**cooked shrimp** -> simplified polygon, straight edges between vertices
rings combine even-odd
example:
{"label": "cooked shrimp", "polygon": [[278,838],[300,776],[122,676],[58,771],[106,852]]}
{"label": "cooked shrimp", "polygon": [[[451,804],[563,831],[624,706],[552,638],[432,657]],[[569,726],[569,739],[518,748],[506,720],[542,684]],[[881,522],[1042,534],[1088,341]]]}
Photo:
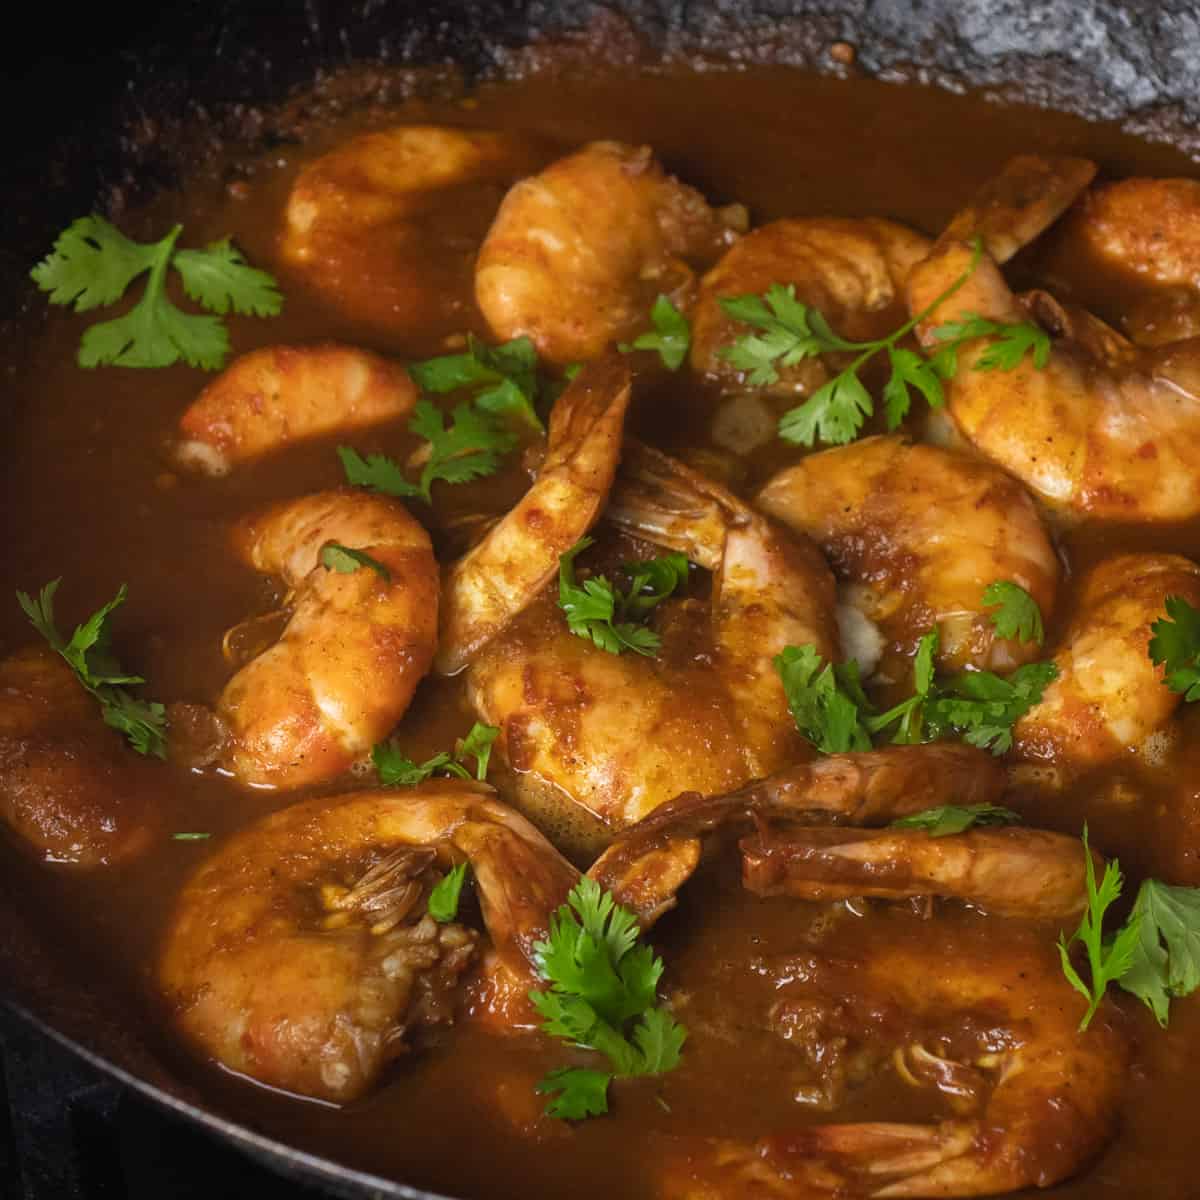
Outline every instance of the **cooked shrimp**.
{"label": "cooked shrimp", "polygon": [[475,956],[477,935],[457,923],[440,925],[425,913],[429,889],[448,865],[470,862],[488,935],[505,968],[533,986],[533,944],[546,935],[548,918],[573,885],[578,874],[537,831],[480,785],[456,782],[313,799],[275,813],[232,836],[186,882],[167,927],[158,976],[173,1018],[195,1048],[227,1067],[278,1088],[342,1104],[368,1091],[414,1030],[453,1020],[452,990]]}
{"label": "cooked shrimp", "polygon": [[1045,689],[1043,699],[1014,725],[1014,750],[1018,756],[1080,767],[1100,765],[1136,748],[1169,721],[1182,699],[1164,685],[1162,668],[1154,665],[1148,653],[1152,622],[1165,617],[1165,598],[1176,594],[1200,606],[1200,566],[1176,554],[1121,554],[1095,565],[1081,580],[1076,611],[1054,657],[1060,676]]}
{"label": "cooked shrimp", "polygon": [[546,456],[533,485],[519,503],[446,573],[442,591],[442,623],[436,667],[442,674],[457,674],[497,632],[531,604],[557,570],[560,556],[591,529],[609,493],[620,456],[623,423],[631,392],[629,368],[614,357],[589,365],[558,398],[550,415]]}
{"label": "cooked shrimp", "polygon": [[471,297],[474,257],[507,187],[545,161],[545,152],[528,139],[495,132],[416,125],[363,133],[307,164],[298,174],[287,203],[279,255],[319,297],[349,319],[413,343],[457,331],[474,322]]}
{"label": "cooked shrimp", "polygon": [[842,596],[886,634],[893,666],[934,625],[940,632],[939,663],[948,668],[1010,669],[1040,654],[1037,643],[998,638],[982,594],[989,584],[1006,579],[1028,590],[1047,619],[1053,610],[1059,575],[1058,558],[1028,493],[1018,482],[987,462],[942,448],[911,444],[899,436],[872,438],[809,456],[771,479],[756,498],[765,511],[815,539],[847,586]]}
{"label": "cooked shrimp", "polygon": [[239,357],[203,390],[179,421],[182,439],[173,450],[178,461],[212,475],[224,475],[233,468],[303,440],[335,432],[357,430],[408,415],[419,396],[415,385],[402,365],[356,347],[328,343],[311,346],[276,346],[259,349]]}
{"label": "cooked shrimp", "polygon": [[506,196],[481,248],[476,268],[475,295],[479,306],[497,338],[531,337],[543,357],[560,364],[596,357],[617,339],[632,337],[648,323],[649,311],[657,294],[667,294],[679,307],[689,305],[694,285],[694,265],[710,262],[733,240],[733,212],[714,211],[697,192],[665,173],[648,147],[635,147],[616,142],[595,142],[515,185]]}
{"label": "cooked shrimp", "polygon": [[1036,939],[1002,927],[972,938],[949,923],[926,921],[921,942],[873,938],[862,954],[801,955],[780,973],[776,1023],[786,1027],[794,1007],[795,1039],[812,1044],[811,1056],[828,1071],[849,1053],[885,1061],[889,1055],[901,1080],[916,1088],[932,1087],[942,1094],[955,1115],[931,1124],[876,1122],[815,1125],[750,1141],[681,1139],[680,1152],[669,1157],[660,1194],[667,1200],[706,1200],[759,1197],[810,1198],[975,1196],[1050,1185],[1077,1172],[1113,1135],[1129,1056],[1127,1040],[1104,1008],[1085,1034],[1078,1033],[1080,999],[1064,976],[1049,932]]}
{"label": "cooked shrimp", "polygon": [[698,839],[714,833],[760,829],[772,822],[850,825],[874,825],[943,804],[973,805],[997,802],[1006,787],[1006,775],[994,756],[965,744],[942,743],[925,746],[890,746],[874,751],[827,755],[808,763],[792,766],[726,795],[681,794],[663,804],[621,834],[587,872],[648,924],[674,905],[674,896],[699,863]]}
{"label": "cooked shrimp", "polygon": [[[930,240],[893,221],[872,218],[854,219],[782,219],[756,229],[736,243],[702,279],[692,319],[691,366],[736,387],[739,372],[718,353],[745,329],[722,311],[720,299],[765,292],[772,284],[795,285],[796,299],[819,310],[841,336],[857,341],[883,337],[905,320],[903,287],[911,267],[929,253]],[[782,370],[775,391],[808,393],[829,377],[819,360],[811,359]]]}
{"label": "cooked shrimp", "polygon": [[[1200,343],[1194,340],[1127,357],[1119,366],[1097,356],[1088,342],[1058,339],[1043,369],[1027,355],[1013,371],[977,371],[972,367],[993,339],[980,338],[961,349],[956,377],[948,383],[948,409],[960,433],[987,456],[1023,481],[1049,505],[1072,514],[1132,521],[1180,520],[1200,512]],[[910,309],[921,312],[968,270],[974,253],[967,240],[979,235],[987,252],[963,285],[917,330],[924,345],[937,346],[934,327],[975,314],[1000,322],[1022,321],[1026,316],[997,267],[1056,218],[1089,182],[1095,166],[1081,159],[1016,158],[945,231],[927,259],[912,269],[908,286]]]}
{"label": "cooked shrimp", "polygon": [[[407,708],[416,685],[428,670],[437,644],[438,572],[427,533],[399,502],[343,488],[281,503],[242,523],[235,538],[239,554],[259,571],[280,576],[293,592],[291,616],[278,641],[248,662],[225,686],[217,710],[229,733],[227,766],[242,783],[294,787],[335,777],[389,733]],[[343,574],[320,565],[320,551],[328,541],[363,552],[378,563]]]}
{"label": "cooked shrimp", "polygon": [[635,820],[685,788],[711,793],[726,791],[805,755],[771,658],[787,644],[813,643],[824,656],[837,656],[832,578],[814,546],[791,538],[718,487],[654,451],[627,442],[623,481],[608,514],[629,525],[638,524],[654,542],[682,548],[694,560],[716,571],[711,605],[692,599],[664,603],[656,625],[663,642],[655,658],[609,654],[570,633],[554,596],[547,593],[474,661],[467,689],[480,718],[502,729],[497,746],[514,771],[521,801],[558,825],[581,826],[572,811],[581,808],[594,817],[592,852],[615,830]]}
{"label": "cooked shrimp", "polygon": [[981,828],[939,837],[919,829],[852,830],[815,828],[757,834],[742,841],[743,885],[758,895],[788,895],[807,900],[824,901],[864,896],[892,899],[927,896],[965,900],[981,910],[1003,916],[1058,919],[1077,917],[1087,905],[1084,850],[1079,838],[1030,828],[991,829]]}
{"label": "cooked shrimp", "polygon": [[1200,235],[1196,234],[1200,216],[1200,181],[1182,178],[1131,178],[1090,189],[1067,217],[1054,253],[1054,262],[1083,257],[1091,264],[1101,264],[1114,281],[1126,282],[1125,293],[1133,296],[1120,315],[1120,325],[1138,345],[1155,346],[1200,335]]}
{"label": "cooked shrimp", "polygon": [[69,666],[49,648],[37,647],[17,652],[0,662],[0,817],[25,846],[44,862],[94,867],[126,862],[147,850],[162,828],[158,799],[163,777],[153,764],[123,747],[119,735],[104,725],[94,700],[84,691]]}

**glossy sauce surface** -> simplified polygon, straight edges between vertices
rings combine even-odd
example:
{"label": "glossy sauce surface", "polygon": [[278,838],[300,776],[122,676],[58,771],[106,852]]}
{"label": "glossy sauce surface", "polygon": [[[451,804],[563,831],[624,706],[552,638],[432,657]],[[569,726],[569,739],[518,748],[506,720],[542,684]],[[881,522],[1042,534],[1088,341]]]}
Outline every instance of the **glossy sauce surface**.
{"label": "glossy sauce surface", "polygon": [[[421,100],[313,130],[304,144],[241,154],[125,222],[127,233],[148,238],[178,219],[191,246],[231,234],[251,262],[277,274],[288,301],[281,318],[231,320],[234,350],[332,336],[415,360],[445,351],[444,337],[485,327],[468,305],[449,305],[418,332],[384,333],[347,320],[292,276],[278,256],[281,213],[298,166],[360,127],[424,121],[519,131],[544,145],[547,159],[594,137],[651,144],[665,165],[716,203],[746,202],[755,225],[785,215],[887,216],[932,234],[1010,154],[1037,149],[1095,157],[1106,174],[1197,174],[1195,165],[1170,151],[1073,118],[996,106],[980,98],[758,68],[743,72],[537,79],[485,86],[464,99]],[[862,917],[743,894],[725,863],[694,884],[654,935],[691,1036],[682,1068],[665,1078],[617,1085],[611,1118],[571,1126],[541,1118],[532,1085],[571,1053],[534,1035],[497,1040],[466,1024],[399,1062],[380,1091],[344,1111],[277,1096],[176,1056],[182,1065],[248,1123],[358,1167],[456,1197],[654,1196],[665,1140],[676,1133],[746,1137],[823,1118],[793,1103],[798,1071],[777,1034],[765,1030],[774,987],[763,965],[835,938],[839,952],[868,954],[874,940],[906,942],[928,936],[919,913],[874,906]],[[73,361],[84,319],[56,312],[38,324],[30,371],[14,388],[0,497],[8,592],[62,576],[60,624],[75,623],[128,582],[130,597],[115,625],[121,661],[147,677],[147,696],[210,705],[230,672],[219,651],[225,630],[278,601],[272,584],[231,559],[228,526],[255,505],[341,483],[334,438],[312,443],[215,482],[178,475],[164,453],[180,415],[207,380],[192,369],[82,371]],[[1142,1196],[1181,1200],[1196,1192],[1189,1141],[1179,1133],[1200,1059],[1200,1005],[1177,1002],[1165,1033],[1128,996],[1121,999],[1138,1042],[1120,1136],[1089,1174],[1055,1193],[1075,1197]],[[5,856],[58,941],[78,946],[83,963],[115,960],[161,1029],[149,976],[164,917],[183,873],[207,853],[213,841],[170,841],[133,866],[89,875],[33,866],[14,849]],[[1130,760],[1047,804],[1032,793],[1013,802],[1040,825],[1075,833],[1086,816],[1094,843],[1119,857],[1132,878],[1149,871],[1178,883],[1200,884],[1186,785]],[[167,830],[221,835],[298,796],[240,789],[221,777],[163,767],[161,792]],[[630,423],[666,450],[704,448],[715,397],[684,374],[638,396]],[[473,720],[458,681],[426,679],[398,734],[416,760],[447,747]],[[1200,558],[1200,527],[1084,528],[1063,535],[1060,548],[1072,574],[1120,548],[1164,548]],[[434,513],[413,505],[444,555],[455,549],[455,516],[504,512],[528,481],[517,467],[495,479],[441,493]],[[836,1119],[924,1119],[923,1095],[881,1076],[854,1090]],[[1081,263],[1065,282],[1105,317],[1119,318],[1121,291]],[[746,492],[797,452],[775,441],[743,464]],[[417,441],[402,429],[387,428],[353,439],[358,448],[406,457]],[[0,606],[0,649],[7,653],[31,641],[16,603]],[[1053,970],[1055,929],[1024,925],[1006,935],[1043,948]],[[964,911],[948,913],[968,940],[992,937],[988,920]],[[468,231],[500,193],[484,188],[459,210]],[[1196,716],[1182,719],[1195,778],[1200,769]],[[1016,276],[1037,277],[1033,258],[1017,263]],[[1058,627],[1070,616],[1069,594],[1054,618]]]}

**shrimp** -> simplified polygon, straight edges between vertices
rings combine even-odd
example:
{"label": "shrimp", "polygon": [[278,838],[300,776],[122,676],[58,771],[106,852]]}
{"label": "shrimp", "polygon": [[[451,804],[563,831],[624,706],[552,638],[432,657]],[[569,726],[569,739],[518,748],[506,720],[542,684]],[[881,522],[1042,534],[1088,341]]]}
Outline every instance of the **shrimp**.
{"label": "shrimp", "polygon": [[478,935],[456,922],[438,925],[426,912],[429,890],[448,866],[470,863],[488,936],[506,971],[534,986],[534,944],[546,936],[548,918],[573,886],[578,874],[538,832],[482,786],[458,781],[313,799],[276,812],[230,837],[186,882],[169,920],[158,967],[158,982],[175,1023],[196,1049],[231,1069],[277,1088],[341,1104],[367,1092],[416,1031],[453,1020],[452,992],[476,955]]}
{"label": "shrimp", "polygon": [[414,125],[362,133],[303,167],[291,188],[279,248],[280,258],[326,303],[350,320],[388,336],[422,344],[474,322],[471,299],[474,257],[508,185],[544,163],[547,154],[534,141],[498,132]]}
{"label": "shrimp", "polygon": [[699,839],[722,832],[761,829],[770,822],[865,825],[879,824],[941,804],[976,805],[997,802],[1006,787],[1006,774],[993,755],[964,744],[942,743],[925,746],[890,746],[877,750],[824,756],[812,762],[791,766],[728,794],[705,796],[693,792],[677,795],[620,834],[587,872],[649,925],[674,905],[677,892],[699,863]]}
{"label": "shrimp", "polygon": [[403,367],[367,350],[331,343],[309,346],[271,346],[242,355],[201,392],[179,421],[182,439],[174,448],[174,457],[182,464],[216,476],[297,442],[340,431],[366,428],[408,415],[419,397],[415,384]]}
{"label": "shrimp", "polygon": [[825,901],[863,896],[890,898],[932,896],[967,900],[980,910],[1003,916],[1056,919],[1076,918],[1087,905],[1084,850],[1079,838],[1035,829],[976,829],[940,837],[919,829],[847,830],[819,828],[753,835],[741,843],[744,885],[757,895],[788,895],[807,900]]}
{"label": "shrimp", "polygon": [[[1123,356],[1120,365],[1096,356],[1088,341],[1056,340],[1044,368],[1027,356],[1011,371],[980,371],[972,368],[994,339],[986,336],[970,342],[960,351],[957,374],[948,384],[948,408],[958,431],[983,454],[1020,479],[1050,507],[1071,515],[1131,521],[1183,520],[1200,512],[1200,352],[1200,339],[1178,342],[1158,350]],[[1018,157],[949,225],[927,258],[912,269],[908,282],[909,308],[919,314],[968,271],[975,254],[968,240],[979,236],[986,252],[966,281],[917,330],[923,345],[937,347],[936,326],[975,314],[1000,322],[1022,321],[1026,315],[997,267],[1049,225],[1088,184],[1096,168],[1085,160]]]}
{"label": "shrimp", "polygon": [[[841,336],[855,340],[879,339],[904,321],[904,283],[912,266],[928,254],[931,244],[927,238],[895,222],[875,218],[853,219],[782,219],[760,227],[739,240],[702,279],[692,319],[691,367],[721,380],[726,387],[737,391],[738,371],[719,354],[743,328],[723,312],[720,299],[765,292],[773,284],[794,285],[797,300],[819,310]],[[807,394],[829,378],[820,360],[811,359],[781,371],[775,390],[787,394]]]}
{"label": "shrimp", "polygon": [[656,658],[609,654],[570,633],[553,595],[545,595],[473,662],[467,681],[469,697],[481,719],[502,728],[497,745],[514,773],[521,803],[567,833],[589,824],[576,813],[591,813],[592,854],[610,835],[684,789],[723,792],[805,755],[771,658],[787,644],[812,643],[824,656],[837,657],[832,578],[814,546],[788,536],[718,487],[662,455],[627,440],[625,464],[608,516],[645,531],[654,542],[682,548],[693,560],[716,571],[711,605],[690,598],[661,605],[657,628],[663,641]]}
{"label": "shrimp", "polygon": [[632,337],[646,325],[655,294],[667,294],[679,308],[688,306],[694,286],[693,264],[711,262],[732,240],[743,212],[713,210],[697,192],[665,173],[649,148],[607,141],[591,143],[509,190],[484,241],[476,264],[475,295],[480,309],[497,338],[531,337],[542,357],[561,364],[597,357],[616,339]]}
{"label": "shrimp", "polygon": [[886,634],[892,666],[899,666],[920,637],[934,626],[940,631],[939,662],[946,668],[1010,669],[1037,656],[1037,643],[999,638],[983,601],[983,590],[994,581],[1012,581],[1028,591],[1048,618],[1053,609],[1060,571],[1057,556],[1029,495],[1017,481],[983,460],[938,447],[912,444],[899,436],[883,436],[812,455],[774,476],[757,495],[759,508],[815,539],[847,586],[843,597]]}
{"label": "shrimp", "polygon": [[158,797],[162,777],[153,764],[123,749],[117,734],[103,725],[92,698],[83,690],[70,667],[49,648],[37,647],[17,652],[0,662],[0,817],[26,848],[44,862],[95,868],[128,862],[146,851],[161,832]]}
{"label": "shrimp", "polygon": [[560,556],[591,529],[607,497],[619,462],[624,418],[631,394],[631,377],[626,365],[613,356],[589,365],[558,398],[550,416],[546,455],[536,480],[522,500],[470,551],[447,571],[442,586],[442,621],[436,667],[441,674],[459,673],[494,635],[529,605],[557,570]]}
{"label": "shrimp", "polygon": [[[290,618],[278,640],[243,666],[225,686],[216,709],[230,736],[224,762],[241,783],[291,788],[332,778],[347,768],[395,726],[432,661],[437,639],[438,573],[427,533],[400,503],[385,498],[342,488],[280,503],[241,523],[234,540],[240,556],[259,571],[280,575],[293,593]],[[376,563],[343,574],[320,565],[320,550],[329,541],[362,552]]]}
{"label": "shrimp", "polygon": [[1163,684],[1163,669],[1152,662],[1147,651],[1154,621],[1165,616],[1166,597],[1176,595],[1200,606],[1200,567],[1182,556],[1156,553],[1116,555],[1091,568],[1080,581],[1077,609],[1053,659],[1060,674],[1044,691],[1043,698],[1014,725],[1014,751],[1018,757],[1082,767],[1098,766],[1136,748],[1169,721],[1182,699]]}
{"label": "shrimp", "polygon": [[666,1200],[730,1200],[743,1197],[813,1198],[975,1196],[1050,1185],[1077,1172],[1113,1136],[1129,1057],[1128,1040],[1105,1006],[1084,1036],[1078,1032],[1079,998],[1061,971],[1051,935],[1034,938],[994,927],[974,937],[951,923],[925,921],[921,941],[873,938],[863,953],[801,955],[777,969],[780,998],[774,1021],[828,1073],[850,1055],[892,1062],[899,1078],[914,1088],[932,1087],[946,1099],[954,1115],[935,1123],[818,1124],[749,1141],[682,1139],[666,1161],[660,1194]]}

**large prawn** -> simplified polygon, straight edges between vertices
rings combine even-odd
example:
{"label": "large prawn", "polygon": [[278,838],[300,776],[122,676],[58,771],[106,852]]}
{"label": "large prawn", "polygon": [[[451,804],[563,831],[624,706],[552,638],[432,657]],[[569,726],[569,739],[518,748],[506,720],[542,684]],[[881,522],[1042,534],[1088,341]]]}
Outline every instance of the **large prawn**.
{"label": "large prawn", "polygon": [[478,935],[457,921],[439,924],[426,911],[431,886],[455,863],[470,863],[488,936],[502,968],[527,989],[535,985],[534,944],[546,936],[548,918],[577,880],[577,873],[536,830],[479,784],[430,783],[415,789],[369,791],[306,801],[270,815],[228,839],[186,882],[168,925],[157,975],[173,1020],[194,1047],[226,1067],[275,1087],[341,1104],[365,1093],[416,1032],[454,1019],[453,991],[476,957]]}
{"label": "large prawn", "polygon": [[[979,371],[973,367],[995,338],[977,338],[961,349],[957,373],[948,388],[948,408],[958,431],[980,451],[1028,485],[1046,504],[1071,514],[1127,521],[1179,521],[1200,513],[1200,347],[1197,338],[1174,343],[1159,350],[1139,352],[1127,345],[1112,353],[1119,336],[1096,337],[1094,319],[1086,322],[1087,336],[1057,338],[1043,368],[1027,357],[1011,371]],[[997,322],[1023,321],[1028,315],[999,272],[999,266],[1056,219],[1091,180],[1096,167],[1084,159],[1017,157],[950,224],[926,259],[914,267],[908,280],[909,308],[919,314],[959,280],[965,280],[917,330],[928,348],[939,346],[936,327],[975,314]],[[972,269],[977,237],[986,251]]]}

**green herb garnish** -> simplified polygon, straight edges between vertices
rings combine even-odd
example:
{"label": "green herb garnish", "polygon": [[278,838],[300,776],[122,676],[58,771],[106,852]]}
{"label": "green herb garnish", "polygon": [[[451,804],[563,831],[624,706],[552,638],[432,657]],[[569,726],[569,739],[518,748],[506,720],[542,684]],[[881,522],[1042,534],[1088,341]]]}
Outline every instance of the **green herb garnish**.
{"label": "green herb garnish", "polygon": [[894,828],[910,828],[927,831],[932,838],[962,833],[973,826],[992,826],[1007,825],[1021,822],[1021,816],[1008,808],[986,803],[965,806],[946,805],[935,807],[894,820],[889,825]]}
{"label": "green herb garnish", "polygon": [[1039,606],[1027,590],[1014,582],[1003,580],[994,582],[985,588],[982,599],[985,607],[995,609],[990,615],[997,634],[1001,638],[1044,644],[1044,626]]}
{"label": "green herb garnish", "polygon": [[529,996],[543,1019],[542,1030],[574,1044],[603,1053],[609,1059],[610,1072],[573,1068],[556,1070],[540,1082],[537,1091],[555,1095],[545,1111],[552,1116],[574,1120],[608,1111],[607,1089],[612,1078],[658,1075],[676,1068],[687,1032],[657,1000],[656,989],[664,966],[649,946],[639,945],[637,918],[592,880],[584,876],[552,919],[548,939],[535,946],[540,971],[551,987],[546,991],[532,991]]}
{"label": "green herb garnish", "polygon": [[651,310],[651,319],[654,329],[640,335],[631,343],[620,343],[618,347],[623,354],[637,350],[657,351],[663,363],[668,369],[676,372],[686,359],[690,345],[691,331],[687,318],[678,310],[667,296],[659,294]]}
{"label": "green herb garnish", "polygon": [[391,582],[391,573],[386,566],[362,551],[345,546],[330,540],[320,547],[318,558],[320,565],[329,570],[345,574],[352,573],[363,567],[373,570],[386,582]]}
{"label": "green herb garnish", "polygon": [[539,390],[536,347],[529,337],[520,337],[491,348],[472,335],[468,335],[468,349],[466,353],[436,357],[410,366],[409,373],[424,392],[443,394],[463,388],[474,388],[473,402],[481,410],[498,415],[515,414],[541,432],[544,427],[535,407]]}
{"label": "green herb garnish", "polygon": [[[415,786],[437,774],[464,779],[486,780],[492,745],[499,733],[499,728],[476,722],[466,737],[457,741],[453,752],[441,752],[419,764],[405,755],[393,739],[374,745],[372,752],[372,758],[382,786]],[[474,777],[464,764],[467,758],[475,758]]]}
{"label": "green herb garnish", "polygon": [[466,877],[467,863],[462,862],[452,868],[431,891],[428,901],[427,910],[437,923],[445,924],[456,920],[462,888]]}
{"label": "green herb garnish", "polygon": [[144,683],[143,677],[123,672],[110,650],[109,616],[126,599],[127,589],[123,583],[115,597],[75,629],[69,641],[63,639],[56,626],[54,612],[54,598],[62,579],[57,579],[42,587],[35,601],[25,592],[17,591],[18,602],[34,627],[73,670],[83,687],[99,702],[105,723],[123,733],[137,753],[166,758],[166,725],[165,708],[161,703],[142,701],[132,696],[124,686]]}
{"label": "green herb garnish", "polygon": [[1138,933],[1128,968],[1117,980],[1120,986],[1143,1000],[1163,1027],[1167,1026],[1170,1000],[1188,995],[1200,985],[1200,889],[1173,886],[1149,878],[1141,884],[1130,918]]}
{"label": "green herb garnish", "polygon": [[[91,325],[84,334],[76,357],[80,366],[114,365],[151,368],[167,366],[181,359],[192,365],[212,370],[222,366],[230,350],[228,331],[220,318],[230,311],[259,316],[278,315],[283,305],[275,280],[265,272],[249,267],[227,237],[201,250],[175,250],[183,226],[177,225],[158,243],[134,243],[103,217],[92,215],[75,220],[56,241],[52,253],[32,270],[31,276],[53,305],[72,305],[77,313],[116,303],[135,278],[149,271],[145,292],[135,306],[123,316]],[[186,295],[216,315],[189,314],[172,303],[165,292],[168,273],[172,267],[180,273]]]}
{"label": "green herb garnish", "polygon": [[772,660],[783,686],[793,718],[800,733],[821,752],[828,754],[871,749],[870,734],[861,721],[860,706],[865,699],[858,683],[857,664],[852,662],[852,685],[848,686],[845,676],[831,663],[825,663],[812,643],[799,646],[787,646]]}
{"label": "green herb garnish", "polygon": [[1200,612],[1181,596],[1168,596],[1165,602],[1167,617],[1156,620],[1151,626],[1152,636],[1148,649],[1151,660],[1165,669],[1164,681],[1170,690],[1183,695],[1187,702],[1200,700]]}

